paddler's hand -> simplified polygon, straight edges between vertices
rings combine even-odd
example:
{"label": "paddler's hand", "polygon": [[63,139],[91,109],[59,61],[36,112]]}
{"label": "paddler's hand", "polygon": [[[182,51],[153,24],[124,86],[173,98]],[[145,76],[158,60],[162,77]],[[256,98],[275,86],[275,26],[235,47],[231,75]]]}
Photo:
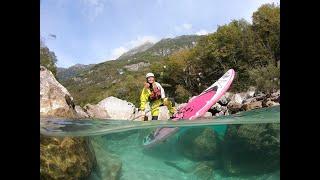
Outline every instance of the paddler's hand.
{"label": "paddler's hand", "polygon": [[146,82],[144,84],[144,88],[148,89],[150,86],[150,84]]}
{"label": "paddler's hand", "polygon": [[165,106],[169,106],[170,104],[169,100],[167,99],[169,98],[165,98],[163,99],[163,103]]}
{"label": "paddler's hand", "polygon": [[146,114],[145,110],[138,109],[138,115],[136,116],[140,116],[139,120],[140,118],[143,122],[146,116]]}

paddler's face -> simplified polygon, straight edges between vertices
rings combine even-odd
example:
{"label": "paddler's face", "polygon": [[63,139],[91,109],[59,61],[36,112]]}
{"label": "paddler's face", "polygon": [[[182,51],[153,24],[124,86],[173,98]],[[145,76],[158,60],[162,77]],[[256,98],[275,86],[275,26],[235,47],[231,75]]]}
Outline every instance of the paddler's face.
{"label": "paddler's face", "polygon": [[147,79],[148,83],[154,83],[155,79],[154,77],[148,77]]}

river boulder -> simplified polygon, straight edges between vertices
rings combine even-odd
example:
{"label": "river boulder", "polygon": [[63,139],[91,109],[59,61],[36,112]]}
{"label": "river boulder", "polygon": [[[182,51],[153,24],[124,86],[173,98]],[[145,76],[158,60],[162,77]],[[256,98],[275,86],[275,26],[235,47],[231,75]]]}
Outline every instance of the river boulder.
{"label": "river boulder", "polygon": [[279,169],[280,163],[280,124],[251,124],[249,125],[229,125],[226,132],[224,140],[222,144],[221,158],[223,166],[226,172],[233,174],[251,174],[272,172],[275,170]]}
{"label": "river boulder", "polygon": [[47,70],[44,66],[40,66],[40,116],[47,116],[64,117],[77,118],[78,116],[75,110],[75,105],[73,101],[73,98],[65,87],[62,86],[55,78],[51,71]]}
{"label": "river boulder", "polygon": [[218,138],[215,132],[210,128],[200,128],[196,127],[198,128],[191,128],[187,130],[182,134],[180,136],[178,142],[178,148],[181,153],[188,158],[192,159],[193,160],[209,160],[214,159],[217,157],[218,149]]}
{"label": "river boulder", "polygon": [[96,165],[95,153],[91,146],[88,138],[80,138],[62,137],[64,138],[50,137],[40,135],[40,179],[70,179],[75,180],[88,178]]}
{"label": "river boulder", "polygon": [[108,151],[106,147],[106,142],[107,140],[103,137],[105,136],[97,136],[99,137],[94,137],[92,138],[92,142],[93,148],[97,157],[100,157],[98,158],[97,159],[97,173],[100,179],[105,180],[117,180],[120,178],[122,167],[122,162],[119,156]]}
{"label": "river boulder", "polygon": [[111,119],[122,120],[126,120],[133,119],[135,116],[136,109],[134,105],[131,103],[112,96],[111,96],[104,99],[97,104],[98,107],[103,109],[107,112]]}

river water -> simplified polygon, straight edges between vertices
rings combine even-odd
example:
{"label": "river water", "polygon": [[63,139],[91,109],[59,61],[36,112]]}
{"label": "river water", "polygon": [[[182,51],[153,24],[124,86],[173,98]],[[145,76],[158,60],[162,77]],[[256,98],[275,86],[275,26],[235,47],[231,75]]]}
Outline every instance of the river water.
{"label": "river water", "polygon": [[[109,120],[87,119],[79,120],[57,119],[42,119],[40,133],[49,136],[86,136],[90,138],[95,150],[102,149],[110,154],[121,162],[121,172],[118,177],[120,180],[139,180],[158,179],[169,180],[213,179],[217,180],[222,179],[280,179],[280,106],[269,107],[235,114],[231,115],[212,118],[201,118],[194,121],[161,121],[139,122],[116,120]],[[144,147],[142,143],[144,138],[157,127],[179,127],[179,131],[170,137],[165,141],[151,148]],[[94,180],[102,179],[97,169],[89,179]],[[102,153],[96,153],[96,159],[107,157],[105,156],[98,157]]]}

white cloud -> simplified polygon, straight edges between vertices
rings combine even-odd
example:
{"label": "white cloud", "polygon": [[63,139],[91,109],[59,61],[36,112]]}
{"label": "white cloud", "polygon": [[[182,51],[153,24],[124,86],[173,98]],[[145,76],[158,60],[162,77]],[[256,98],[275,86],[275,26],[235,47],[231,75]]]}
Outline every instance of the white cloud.
{"label": "white cloud", "polygon": [[81,1],[84,6],[83,13],[88,17],[91,22],[95,20],[96,16],[97,17],[103,12],[104,8],[105,0],[83,0]]}
{"label": "white cloud", "polygon": [[127,43],[126,44],[127,47],[131,49],[132,48],[139,46],[147,42],[156,43],[158,40],[159,39],[154,36],[139,36],[134,40],[132,40]]}
{"label": "white cloud", "polygon": [[113,60],[118,58],[119,57],[124,53],[128,51],[128,49],[124,47],[121,46],[121,47],[116,48],[112,50],[112,54],[110,59],[114,59]]}
{"label": "white cloud", "polygon": [[158,40],[158,38],[154,36],[138,36],[136,39],[129,41],[125,43],[121,46],[112,50],[111,53],[111,57],[108,59],[116,59],[122,55],[124,53],[135,47],[139,46],[147,42],[156,43]]}
{"label": "white cloud", "polygon": [[210,32],[206,31],[208,30],[202,29],[200,30],[194,34],[198,35],[206,35]]}

